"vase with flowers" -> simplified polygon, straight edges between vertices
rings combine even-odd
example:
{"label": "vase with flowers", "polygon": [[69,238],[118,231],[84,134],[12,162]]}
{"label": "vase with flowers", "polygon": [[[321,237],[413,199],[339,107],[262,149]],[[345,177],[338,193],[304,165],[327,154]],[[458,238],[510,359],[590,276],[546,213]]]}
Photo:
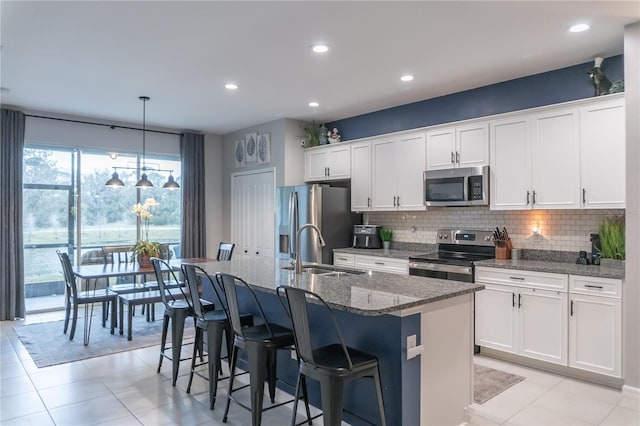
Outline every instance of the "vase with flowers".
{"label": "vase with flowers", "polygon": [[154,198],[147,198],[143,204],[139,203],[134,205],[132,211],[137,217],[144,239],[136,241],[136,242],[132,248],[133,255],[132,260],[137,258],[141,267],[151,267],[150,258],[159,256],[160,252],[160,244],[157,242],[149,242],[149,231],[150,221],[153,216],[152,212],[152,208],[158,206],[158,204]]}

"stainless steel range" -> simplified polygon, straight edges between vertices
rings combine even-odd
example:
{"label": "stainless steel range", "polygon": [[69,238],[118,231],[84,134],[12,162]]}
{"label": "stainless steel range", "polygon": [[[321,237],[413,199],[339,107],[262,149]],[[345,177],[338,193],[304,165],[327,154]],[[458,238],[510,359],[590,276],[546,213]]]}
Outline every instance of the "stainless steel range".
{"label": "stainless steel range", "polygon": [[409,274],[412,275],[468,282],[474,282],[474,262],[489,259],[495,258],[495,250],[492,231],[449,229],[440,229],[437,233],[437,242],[438,252],[414,256],[409,258]]}

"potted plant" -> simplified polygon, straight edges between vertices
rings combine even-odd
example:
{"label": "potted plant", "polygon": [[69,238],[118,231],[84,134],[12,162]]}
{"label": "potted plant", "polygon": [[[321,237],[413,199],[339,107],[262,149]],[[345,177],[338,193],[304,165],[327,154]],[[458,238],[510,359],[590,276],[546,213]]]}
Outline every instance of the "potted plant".
{"label": "potted plant", "polygon": [[620,217],[607,219],[600,225],[599,232],[599,236],[600,244],[599,253],[601,265],[606,266],[624,268],[625,252],[625,227],[624,218]]}
{"label": "potted plant", "polygon": [[385,228],[380,228],[379,233],[380,237],[383,243],[383,249],[388,250],[390,246],[390,243],[392,239],[393,232],[391,229]]}
{"label": "potted plant", "polygon": [[307,133],[308,138],[309,142],[309,147],[312,147],[320,145],[320,138],[321,132],[320,128],[316,124],[314,120],[311,125],[304,128]]}
{"label": "potted plant", "polygon": [[151,265],[149,258],[160,256],[160,246],[158,242],[150,242],[148,237],[150,221],[153,216],[151,212],[151,208],[158,206],[158,203],[152,198],[147,198],[143,204],[138,203],[134,205],[132,211],[138,218],[139,223],[141,226],[144,237],[144,240],[137,240],[132,249],[133,255],[132,260],[137,259],[141,267],[150,267]]}

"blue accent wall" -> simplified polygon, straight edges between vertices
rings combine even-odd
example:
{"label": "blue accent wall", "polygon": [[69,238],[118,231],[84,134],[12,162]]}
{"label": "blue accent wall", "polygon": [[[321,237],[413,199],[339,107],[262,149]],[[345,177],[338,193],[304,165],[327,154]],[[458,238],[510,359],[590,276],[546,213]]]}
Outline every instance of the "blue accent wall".
{"label": "blue accent wall", "polygon": [[[399,131],[458,121],[581,99],[592,97],[594,93],[593,85],[587,73],[593,66],[593,60],[585,63],[452,94],[339,120],[325,124],[329,128],[337,127],[344,141]],[[623,55],[619,55],[604,59],[602,69],[611,82],[624,79]]]}

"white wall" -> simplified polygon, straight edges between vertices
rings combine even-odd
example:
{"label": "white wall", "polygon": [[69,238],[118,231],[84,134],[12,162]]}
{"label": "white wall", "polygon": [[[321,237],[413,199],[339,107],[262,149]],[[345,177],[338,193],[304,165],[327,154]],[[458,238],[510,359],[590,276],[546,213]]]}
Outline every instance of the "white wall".
{"label": "white wall", "polygon": [[640,152],[640,86],[640,21],[625,27],[624,46],[624,60],[626,119],[626,168],[627,172],[626,189],[626,260],[625,283],[623,287],[623,347],[623,368],[625,385],[640,389],[640,225]]}
{"label": "white wall", "polygon": [[221,202],[222,196],[222,137],[218,135],[205,134],[205,174],[206,196],[205,204],[206,212],[206,255],[211,258],[215,257],[217,251],[218,243],[223,240],[222,223],[222,215],[223,207]]}

